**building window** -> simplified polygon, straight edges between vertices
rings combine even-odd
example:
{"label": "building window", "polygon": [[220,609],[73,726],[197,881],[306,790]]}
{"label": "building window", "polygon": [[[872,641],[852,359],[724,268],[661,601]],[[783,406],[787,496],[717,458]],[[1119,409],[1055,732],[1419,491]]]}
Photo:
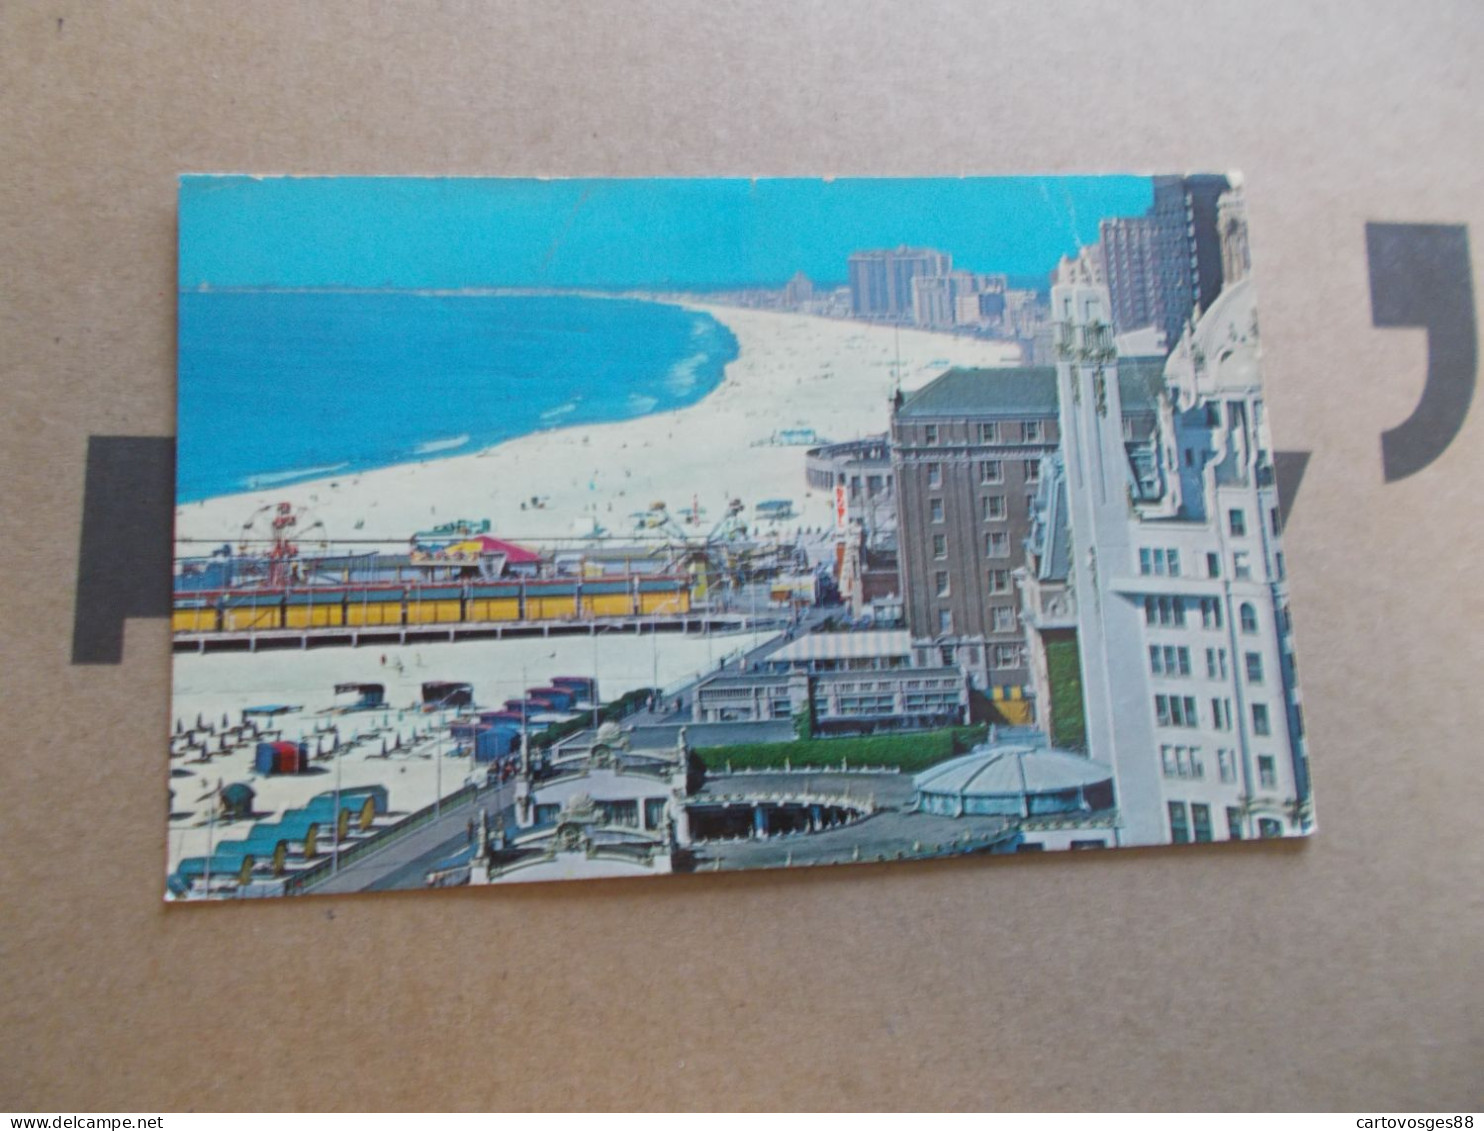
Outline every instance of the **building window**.
{"label": "building window", "polygon": [[1260,785],[1264,788],[1273,789],[1277,787],[1275,758],[1271,755],[1259,755],[1257,759]]}
{"label": "building window", "polygon": [[1244,603],[1239,607],[1241,631],[1247,634],[1255,634],[1258,630],[1258,624],[1256,612],[1254,606],[1249,603]]}
{"label": "building window", "polygon": [[1141,575],[1168,576],[1176,577],[1180,575],[1180,563],[1177,549],[1172,548],[1141,548],[1139,554]]}
{"label": "building window", "polygon": [[1251,554],[1247,551],[1235,551],[1233,557],[1233,570],[1234,578],[1238,580],[1250,580],[1252,575],[1251,564]]}
{"label": "building window", "polygon": [[935,574],[936,595],[939,597],[945,597],[949,596],[950,586],[949,573],[945,571],[940,571]]}
{"label": "building window", "polygon": [[1206,653],[1207,679],[1226,679],[1228,674],[1226,653],[1225,649],[1207,648]]}
{"label": "building window", "polygon": [[1204,597],[1199,600],[1202,619],[1202,627],[1206,629],[1220,629],[1222,625],[1221,603],[1218,598]]}
{"label": "building window", "polygon": [[1192,779],[1198,780],[1204,778],[1204,769],[1199,747],[1189,747],[1181,745],[1162,745],[1161,750],[1161,762],[1163,774],[1167,778]]}
{"label": "building window", "polygon": [[1286,571],[1283,552],[1277,551],[1274,556],[1275,562],[1275,570],[1278,580],[1281,581],[1286,579]]}
{"label": "building window", "polygon": [[1230,534],[1235,537],[1242,537],[1246,535],[1246,524],[1244,510],[1232,507],[1229,511],[1229,526]]}
{"label": "building window", "polygon": [[1002,483],[1004,478],[1002,460],[984,460],[979,463],[980,473],[980,481],[984,484],[995,484]]}
{"label": "building window", "polygon": [[942,485],[942,465],[939,463],[928,463],[927,467],[928,485],[932,487],[938,487]]}
{"label": "building window", "polygon": [[1227,731],[1231,729],[1231,704],[1230,699],[1213,697],[1211,701],[1213,720],[1213,728],[1218,730]]}
{"label": "building window", "polygon": [[1026,483],[1039,483],[1041,476],[1041,464],[1039,460],[1028,460],[1024,462],[1024,478]]}
{"label": "building window", "polygon": [[941,665],[945,667],[953,666],[954,662],[954,651],[952,646],[942,646],[939,650],[939,657]]}
{"label": "building window", "polygon": [[991,631],[998,633],[1010,632],[1015,631],[1015,611],[1012,606],[1004,605],[996,605],[991,608]]}
{"label": "building window", "polygon": [[1222,783],[1229,784],[1234,783],[1237,779],[1237,775],[1235,751],[1230,749],[1220,748],[1217,753],[1219,776]]}
{"label": "building window", "polygon": [[979,424],[979,435],[981,443],[990,444],[999,443],[999,427],[997,422],[984,422]]}
{"label": "building window", "polygon": [[1184,646],[1149,645],[1149,654],[1152,674],[1159,676],[1189,676],[1191,672],[1189,648]]}
{"label": "building window", "polygon": [[1281,822],[1272,818],[1260,818],[1258,822],[1259,830],[1259,837],[1264,839],[1277,838],[1283,836]]}
{"label": "building window", "polygon": [[1008,557],[1010,552],[1008,533],[1000,531],[992,531],[986,534],[985,551],[986,556],[992,558],[1001,558]]}
{"label": "building window", "polygon": [[1242,812],[1240,808],[1227,806],[1226,810],[1229,838],[1233,840],[1240,840],[1244,839],[1242,828]]}
{"label": "building window", "polygon": [[1209,578],[1220,578],[1220,555],[1216,553],[1206,553],[1207,574]]}
{"label": "building window", "polygon": [[1270,526],[1272,533],[1276,538],[1281,532],[1281,517],[1279,508],[1274,507],[1270,509]]}
{"label": "building window", "polygon": [[1005,495],[991,495],[984,497],[982,502],[983,516],[984,521],[994,521],[1006,518],[1007,512]]}
{"label": "building window", "polygon": [[947,555],[947,550],[946,535],[942,534],[934,534],[932,537],[933,555],[935,559],[944,559]]}
{"label": "building window", "polygon": [[1184,627],[1186,622],[1184,599],[1166,596],[1145,596],[1144,603],[1146,624],[1153,626],[1168,627]]}
{"label": "building window", "polygon": [[939,431],[937,425],[924,425],[924,442],[928,445],[936,445],[939,441]]}
{"label": "building window", "polygon": [[940,633],[951,633],[953,629],[952,624],[952,615],[951,610],[939,610],[938,617]]}
{"label": "building window", "polygon": [[1212,841],[1212,831],[1210,809],[1207,804],[1192,802],[1191,807],[1191,817],[1194,841],[1200,843]]}
{"label": "building window", "polygon": [[1271,732],[1270,718],[1267,704],[1255,703],[1251,706],[1253,732],[1257,736],[1269,736]]}
{"label": "building window", "polygon": [[1205,407],[1205,418],[1206,426],[1210,428],[1217,428],[1221,427],[1221,407],[1219,402],[1211,401],[1207,401]]}
{"label": "building window", "polygon": [[1024,421],[1021,426],[1022,441],[1026,443],[1037,443],[1042,442],[1044,435],[1042,423],[1038,421]]}
{"label": "building window", "polygon": [[1198,727],[1199,721],[1195,698],[1191,696],[1155,695],[1156,718],[1159,726],[1166,727]]}
{"label": "building window", "polygon": [[1171,842],[1175,844],[1189,843],[1190,839],[1189,830],[1187,822],[1187,812],[1185,802],[1167,802],[1169,818]]}
{"label": "building window", "polygon": [[1247,652],[1244,657],[1245,663],[1246,677],[1249,683],[1259,685],[1263,684],[1263,667],[1261,654],[1253,652]]}
{"label": "building window", "polygon": [[934,498],[929,500],[930,504],[930,518],[933,523],[941,523],[945,521],[943,501],[941,498]]}
{"label": "building window", "polygon": [[1020,668],[1024,661],[1020,645],[1014,644],[995,644],[993,651],[993,666],[998,669]]}
{"label": "building window", "polygon": [[1004,569],[991,569],[988,573],[988,589],[990,593],[1004,593],[1009,591],[1009,571]]}

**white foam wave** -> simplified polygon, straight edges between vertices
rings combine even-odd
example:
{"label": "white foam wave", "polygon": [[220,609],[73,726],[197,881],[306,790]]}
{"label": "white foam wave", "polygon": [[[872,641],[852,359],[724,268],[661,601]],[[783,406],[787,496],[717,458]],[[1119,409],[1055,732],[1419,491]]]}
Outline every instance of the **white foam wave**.
{"label": "white foam wave", "polygon": [[639,394],[630,394],[627,400],[627,406],[630,412],[635,415],[643,415],[652,411],[658,404],[658,398]]}
{"label": "white foam wave", "polygon": [[569,402],[542,413],[540,418],[544,421],[554,420],[570,414],[576,410],[577,406],[576,402]]}
{"label": "white foam wave", "polygon": [[463,446],[469,442],[470,438],[469,434],[462,434],[455,437],[429,441],[418,446],[415,450],[415,454],[422,455],[450,450]]}
{"label": "white foam wave", "polygon": [[256,489],[295,480],[323,476],[348,467],[348,461],[332,465],[304,468],[272,473],[266,473],[248,477],[243,482],[248,489]]}
{"label": "white foam wave", "polygon": [[699,353],[690,356],[672,366],[665,380],[666,390],[675,395],[685,395],[693,390],[697,382],[699,369],[707,361],[707,354]]}

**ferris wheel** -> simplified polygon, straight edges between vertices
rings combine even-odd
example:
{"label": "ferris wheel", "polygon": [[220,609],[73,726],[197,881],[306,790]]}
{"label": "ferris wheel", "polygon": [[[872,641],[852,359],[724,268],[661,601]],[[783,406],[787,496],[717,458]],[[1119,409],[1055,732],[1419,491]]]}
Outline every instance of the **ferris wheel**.
{"label": "ferris wheel", "polygon": [[299,579],[300,569],[298,562],[302,549],[307,548],[323,552],[330,548],[324,523],[316,518],[309,507],[280,502],[276,504],[265,504],[254,511],[242,525],[236,549],[240,558],[257,560],[261,563],[265,582],[271,587],[281,587]]}

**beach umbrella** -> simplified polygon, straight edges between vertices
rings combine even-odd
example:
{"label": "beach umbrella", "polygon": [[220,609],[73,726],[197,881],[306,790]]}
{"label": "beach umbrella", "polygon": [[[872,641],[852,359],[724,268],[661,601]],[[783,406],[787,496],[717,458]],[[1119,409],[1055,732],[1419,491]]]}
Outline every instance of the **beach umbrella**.
{"label": "beach umbrella", "polygon": [[222,717],[221,728],[224,730],[230,728],[230,722],[228,714],[224,712]]}

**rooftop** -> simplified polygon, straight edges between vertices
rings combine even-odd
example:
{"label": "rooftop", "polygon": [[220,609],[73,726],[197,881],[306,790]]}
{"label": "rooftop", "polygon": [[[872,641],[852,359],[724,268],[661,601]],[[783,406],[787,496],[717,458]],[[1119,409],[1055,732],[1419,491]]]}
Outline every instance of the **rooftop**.
{"label": "rooftop", "polygon": [[800,663],[814,661],[881,657],[886,656],[909,656],[911,652],[911,634],[904,630],[874,630],[855,632],[819,632],[806,635],[768,654],[765,658],[768,662]]}
{"label": "rooftop", "polygon": [[1007,796],[1062,792],[1106,782],[1113,777],[1110,767],[1081,756],[1043,746],[1014,744],[978,746],[970,753],[939,764],[915,776],[914,787],[923,792],[969,796]]}
{"label": "rooftop", "polygon": [[[973,416],[1055,416],[1058,410],[1056,368],[1048,366],[969,369],[952,368],[916,392],[907,395],[896,416],[903,419]],[[1121,394],[1125,412],[1153,411],[1157,396],[1163,389],[1164,358],[1141,357],[1120,359],[1117,364]]]}

